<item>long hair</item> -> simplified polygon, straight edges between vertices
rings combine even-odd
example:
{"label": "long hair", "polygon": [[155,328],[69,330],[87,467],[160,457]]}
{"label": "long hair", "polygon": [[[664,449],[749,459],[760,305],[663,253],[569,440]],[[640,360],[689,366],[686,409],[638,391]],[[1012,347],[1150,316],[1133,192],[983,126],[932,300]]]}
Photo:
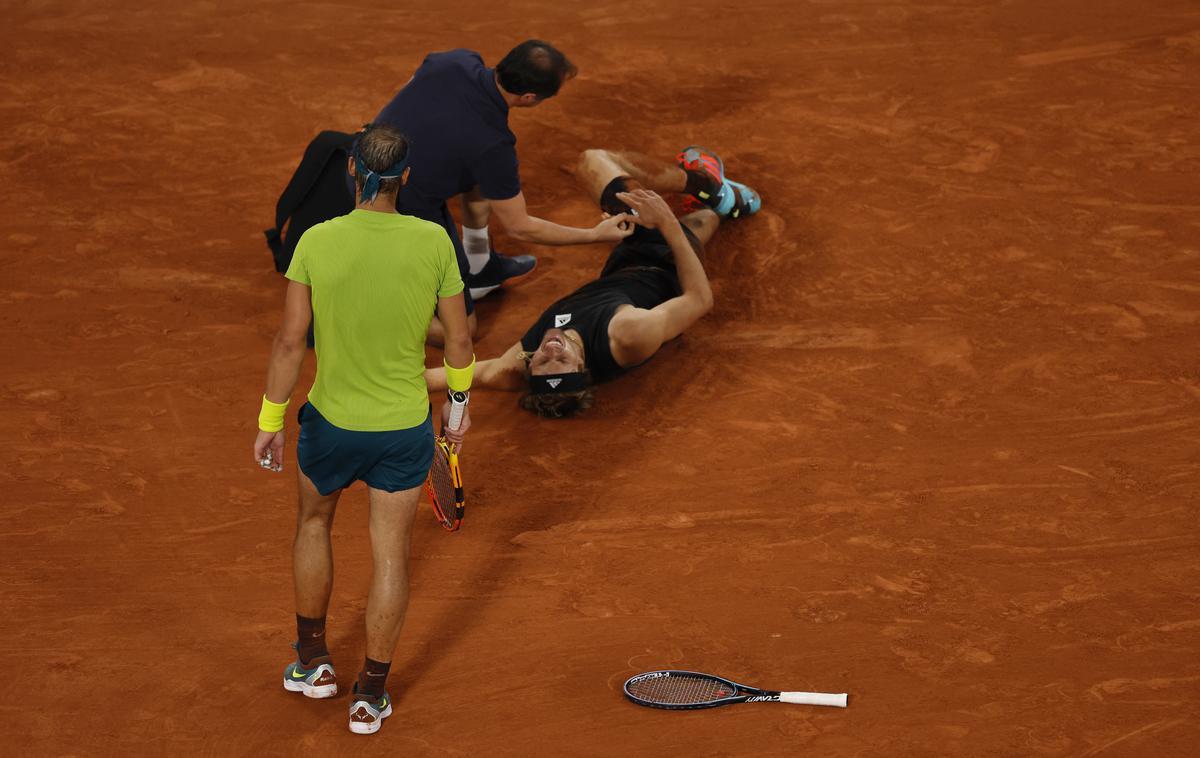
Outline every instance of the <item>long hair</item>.
{"label": "long hair", "polygon": [[519,400],[521,407],[543,418],[565,418],[574,416],[593,406],[595,394],[592,386],[576,392],[548,394],[525,393]]}

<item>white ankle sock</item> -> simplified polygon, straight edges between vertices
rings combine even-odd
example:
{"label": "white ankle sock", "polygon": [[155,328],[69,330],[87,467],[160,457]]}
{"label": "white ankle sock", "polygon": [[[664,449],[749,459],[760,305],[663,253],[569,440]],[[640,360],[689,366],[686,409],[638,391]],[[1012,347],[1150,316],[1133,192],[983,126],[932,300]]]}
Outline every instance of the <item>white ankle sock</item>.
{"label": "white ankle sock", "polygon": [[462,229],[462,241],[469,264],[470,273],[474,274],[482,270],[488,261],[491,251],[487,226],[480,229],[471,228],[464,225]]}

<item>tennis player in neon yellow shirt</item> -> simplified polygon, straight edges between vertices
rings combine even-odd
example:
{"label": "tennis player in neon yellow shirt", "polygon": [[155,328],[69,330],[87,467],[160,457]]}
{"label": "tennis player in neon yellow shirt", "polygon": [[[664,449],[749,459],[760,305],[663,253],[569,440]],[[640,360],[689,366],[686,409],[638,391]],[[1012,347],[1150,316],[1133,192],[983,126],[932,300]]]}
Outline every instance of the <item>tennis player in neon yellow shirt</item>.
{"label": "tennis player in neon yellow shirt", "polygon": [[[361,480],[369,487],[369,524],[374,570],[366,611],[366,658],[351,697],[349,728],[356,733],[374,733],[393,709],[384,685],[408,606],[408,560],[411,529],[421,487],[432,463],[434,439],[428,392],[423,375],[425,336],[435,311],[446,331],[445,362],[454,390],[468,391],[475,366],[461,279],[452,243],[441,226],[396,212],[396,194],[408,177],[409,143],[402,133],[389,126],[368,126],[358,139],[348,165],[359,192],[354,212],[312,227],[302,236],[289,269],[283,323],[274,343],[253,455],[263,468],[281,471],[284,452],[283,419],[304,358],[307,328],[315,322],[317,376],[299,415],[299,515],[293,553],[298,636],[297,659],[284,670],[284,688],[318,699],[337,694],[336,678],[325,640],[325,618],[331,593],[333,569],[330,531],[339,495],[348,485]],[[450,441],[459,446],[471,422],[467,412],[458,430],[444,430]],[[443,428],[450,408],[443,407]]]}

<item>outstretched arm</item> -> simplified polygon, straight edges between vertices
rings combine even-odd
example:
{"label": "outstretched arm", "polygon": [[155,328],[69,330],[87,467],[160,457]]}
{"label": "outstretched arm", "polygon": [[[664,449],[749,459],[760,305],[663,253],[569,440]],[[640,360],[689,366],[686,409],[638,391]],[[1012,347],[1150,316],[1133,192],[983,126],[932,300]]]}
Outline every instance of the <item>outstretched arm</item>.
{"label": "outstretched arm", "polygon": [[616,242],[630,235],[633,230],[632,224],[627,223],[630,219],[624,214],[605,219],[592,228],[580,228],[564,226],[530,215],[522,192],[511,198],[490,201],[493,215],[498,218],[508,234],[519,241],[550,245],[571,245],[598,242]]}
{"label": "outstretched arm", "polygon": [[[515,391],[520,390],[526,383],[524,360],[520,357],[521,345],[517,343],[511,347],[499,358],[477,361],[473,386],[491,389]],[[443,391],[447,389],[445,369],[441,367],[426,368],[424,374],[426,382],[431,392]]]}
{"label": "outstretched arm", "polygon": [[658,194],[645,190],[637,190],[627,193],[618,193],[617,197],[637,212],[638,223],[651,228],[659,228],[672,252],[682,292],[679,296],[670,299],[651,309],[630,308],[617,313],[609,324],[610,344],[614,359],[624,368],[642,363],[654,354],[663,343],[678,336],[712,309],[713,297],[707,276],[696,252],[664,200]]}

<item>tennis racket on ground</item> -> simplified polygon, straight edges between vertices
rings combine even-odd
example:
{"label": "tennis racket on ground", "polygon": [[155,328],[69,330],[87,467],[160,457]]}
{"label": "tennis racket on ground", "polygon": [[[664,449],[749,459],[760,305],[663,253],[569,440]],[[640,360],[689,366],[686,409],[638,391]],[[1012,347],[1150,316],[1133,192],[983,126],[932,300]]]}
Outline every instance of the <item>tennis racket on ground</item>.
{"label": "tennis racket on ground", "polygon": [[838,707],[847,707],[847,697],[845,693],[784,692],[763,690],[739,684],[717,676],[697,672],[674,670],[660,670],[640,674],[627,680],[623,687],[627,698],[638,705],[671,710],[689,710],[715,707],[744,702],[777,702]]}
{"label": "tennis racket on ground", "polygon": [[[457,455],[443,435],[435,440],[435,454],[426,483],[426,489],[438,521],[447,531],[454,531],[459,528],[464,513],[465,501],[461,472]],[[468,392],[450,392],[451,409],[447,425],[449,429],[457,429],[461,423],[468,398]]]}

